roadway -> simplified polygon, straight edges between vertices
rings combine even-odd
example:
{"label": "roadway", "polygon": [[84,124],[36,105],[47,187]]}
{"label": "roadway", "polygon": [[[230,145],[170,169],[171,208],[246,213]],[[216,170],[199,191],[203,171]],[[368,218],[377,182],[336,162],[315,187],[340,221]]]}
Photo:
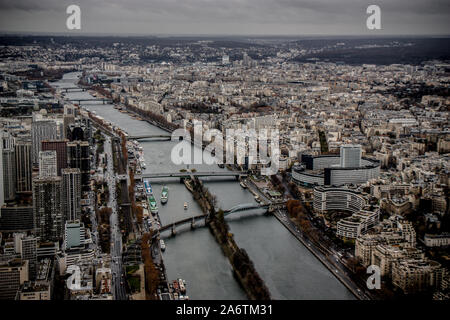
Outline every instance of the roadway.
{"label": "roadway", "polygon": [[113,289],[113,295],[115,300],[126,300],[128,299],[124,283],[124,270],[122,262],[122,235],[120,230],[118,212],[116,185],[117,182],[113,164],[113,157],[111,137],[106,136],[104,146],[107,157],[107,169],[105,172],[105,177],[108,185],[110,196],[108,202],[108,207],[112,209],[112,212],[110,217],[111,239],[111,246],[110,250],[111,258],[111,265]]}
{"label": "roadway", "polygon": [[[90,219],[92,226],[91,228],[92,232],[93,243],[96,249],[98,250],[99,246],[98,239],[98,226],[95,207],[96,201],[96,196],[94,191],[90,190],[89,192],[89,196],[90,206],[89,205],[90,213]],[[91,168],[97,168],[98,164],[96,162],[96,157],[94,156],[92,157],[91,158]],[[94,155],[96,154],[97,146],[97,144],[94,144]]]}
{"label": "roadway", "polygon": [[136,175],[143,179],[148,178],[148,179],[153,178],[166,178],[173,177],[184,178],[188,178],[192,176],[201,177],[208,177],[212,176],[223,177],[228,177],[247,176],[247,173],[242,171],[222,171],[218,172],[191,172],[159,173],[155,173]]}
{"label": "roadway", "polygon": [[[335,249],[330,247],[328,248],[321,248],[327,251],[323,253],[308,237],[304,235],[292,221],[285,210],[275,210],[274,215],[291,233],[295,237],[317,257],[324,265],[326,267],[352,292],[357,299],[362,300],[370,300],[370,294],[364,289],[362,290],[351,278],[351,273],[346,266],[342,259],[343,254]],[[259,195],[260,199],[268,202],[272,201],[253,183],[252,179],[247,179],[247,186]]]}
{"label": "roadway", "polygon": [[303,234],[287,215],[287,212],[278,211],[274,212],[274,214],[281,223],[301,242],[332,272],[354,295],[358,300],[370,300],[369,295],[360,289],[351,278],[351,274],[348,272],[346,267],[339,257],[338,252],[331,248],[328,248],[328,254],[323,253],[320,249]]}

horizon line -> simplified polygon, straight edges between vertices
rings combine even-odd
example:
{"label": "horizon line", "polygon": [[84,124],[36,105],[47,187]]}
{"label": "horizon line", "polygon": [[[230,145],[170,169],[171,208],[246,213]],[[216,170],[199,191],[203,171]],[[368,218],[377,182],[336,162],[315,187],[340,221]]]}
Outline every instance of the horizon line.
{"label": "horizon line", "polygon": [[262,38],[277,37],[284,37],[288,38],[303,37],[312,38],[316,37],[320,38],[327,37],[331,37],[335,38],[340,37],[365,37],[369,38],[371,37],[375,38],[390,37],[429,38],[435,38],[450,37],[450,34],[366,34],[338,34],[340,35],[332,34],[297,34],[299,35],[291,34],[245,34],[194,34],[172,33],[151,34],[133,33],[102,33],[88,32],[84,33],[67,31],[65,32],[49,32],[17,31],[0,31],[0,36],[22,35],[25,36],[55,36],[78,37],[96,37],[100,36],[109,37],[155,37],[153,38],[162,37],[237,37],[258,37]]}

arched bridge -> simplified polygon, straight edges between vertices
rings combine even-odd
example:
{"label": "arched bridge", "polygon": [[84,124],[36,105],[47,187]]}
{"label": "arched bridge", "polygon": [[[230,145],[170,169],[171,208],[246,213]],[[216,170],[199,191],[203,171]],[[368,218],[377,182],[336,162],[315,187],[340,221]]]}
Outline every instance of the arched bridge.
{"label": "arched bridge", "polygon": [[171,229],[172,231],[173,234],[174,232],[174,228],[177,226],[189,223],[191,223],[191,225],[196,222],[195,221],[199,220],[206,219],[208,215],[207,214],[203,214],[201,215],[195,216],[180,220],[162,227],[159,230],[159,232],[163,232],[163,231]]}
{"label": "arched bridge", "polygon": [[269,208],[274,209],[280,206],[284,206],[286,202],[284,201],[279,201],[275,202],[258,204],[260,203],[252,203],[240,204],[233,207],[227,210],[224,210],[224,216],[226,216],[232,213],[262,208]]}
{"label": "arched bridge", "polygon": [[269,205],[267,204],[262,204],[249,203],[245,204],[240,204],[235,206],[228,210],[224,210],[224,216],[226,216],[232,213],[244,211],[261,208],[269,207]]}
{"label": "arched bridge", "polygon": [[[265,208],[270,212],[277,208],[277,207],[284,206],[286,202],[284,201],[280,201],[276,202],[259,204],[255,203],[250,203],[237,205],[228,210],[224,210],[224,216],[227,216],[233,213],[252,210],[255,209]],[[167,230],[171,230],[172,235],[176,234],[176,226],[182,225],[190,223],[193,230],[195,227],[195,222],[199,220],[207,220],[208,216],[207,214],[199,215],[183,219],[167,225],[160,228],[158,232],[162,232]]]}

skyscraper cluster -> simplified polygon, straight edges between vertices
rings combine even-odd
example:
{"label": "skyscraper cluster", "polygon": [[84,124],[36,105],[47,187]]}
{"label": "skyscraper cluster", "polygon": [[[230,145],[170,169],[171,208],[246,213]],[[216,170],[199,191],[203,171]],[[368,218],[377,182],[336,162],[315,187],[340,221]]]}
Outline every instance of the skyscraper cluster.
{"label": "skyscraper cluster", "polygon": [[[64,115],[56,114],[49,114],[45,111],[34,112],[32,118],[20,119],[0,118],[0,235],[11,235],[11,238],[3,239],[4,244],[0,253],[0,298],[13,299],[18,291],[25,299],[29,290],[36,294],[45,282],[47,269],[53,269],[52,264],[60,247],[66,250],[84,245],[84,225],[81,221],[82,217],[82,189],[89,187],[90,161],[90,122],[79,117],[74,108],[68,108]],[[49,286],[42,294],[50,297]]]}

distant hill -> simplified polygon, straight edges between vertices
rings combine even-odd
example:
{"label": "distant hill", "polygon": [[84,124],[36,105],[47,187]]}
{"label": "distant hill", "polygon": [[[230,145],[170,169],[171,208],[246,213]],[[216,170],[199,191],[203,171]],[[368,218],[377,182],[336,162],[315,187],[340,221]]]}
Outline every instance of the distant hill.
{"label": "distant hill", "polygon": [[[341,62],[345,64],[355,65],[366,64],[386,65],[393,64],[406,64],[417,65],[426,60],[450,60],[450,38],[412,38],[408,39],[404,38],[387,38],[385,39],[352,39],[342,40],[341,42],[346,44],[340,47],[326,48],[321,52],[296,57],[292,61],[303,62],[319,61],[324,62]],[[306,41],[301,41],[305,47],[314,48],[326,47],[339,42],[339,40],[308,40]]]}

